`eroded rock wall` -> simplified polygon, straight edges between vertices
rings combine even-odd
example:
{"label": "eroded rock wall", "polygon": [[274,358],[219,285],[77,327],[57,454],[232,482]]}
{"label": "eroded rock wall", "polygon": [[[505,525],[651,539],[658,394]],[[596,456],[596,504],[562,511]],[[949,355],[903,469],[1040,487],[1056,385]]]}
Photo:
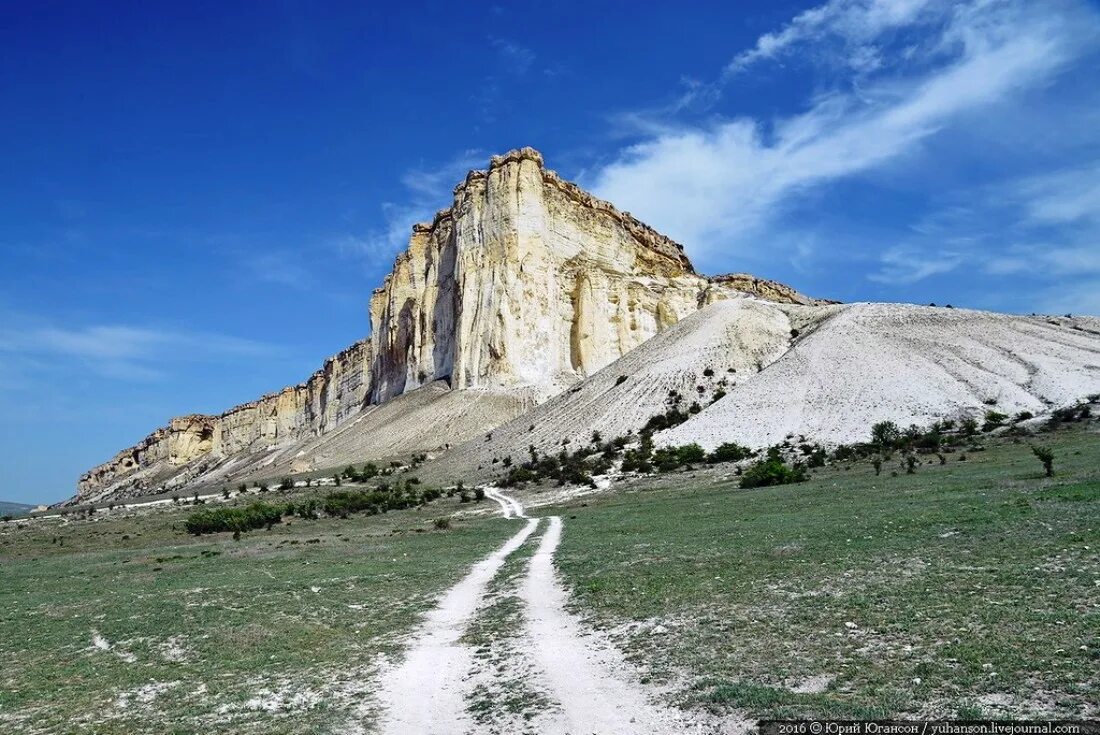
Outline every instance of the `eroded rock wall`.
{"label": "eroded rock wall", "polygon": [[262,450],[282,442],[325,433],[356,414],[364,404],[370,384],[371,342],[363,340],[327,359],[322,367],[305,382],[231,409],[219,415],[190,415],[172,419],[168,426],[156,430],[134,447],[122,451],[109,461],[85,473],[78,482],[78,497],[94,494],[133,477],[143,491],[154,490],[154,479],[139,472],[160,466],[162,470],[184,467],[198,460],[223,459],[241,452]]}
{"label": "eroded rock wall", "polygon": [[493,158],[487,172],[473,171],[454,191],[452,207],[439,212],[430,224],[416,225],[408,248],[371,301],[372,331],[376,345],[371,402],[380,402],[436,379],[447,379],[454,388],[530,386],[546,397],[605,366],[701,306],[728,295],[729,289],[697,275],[680,246],[603,201],[597,200],[545,168],[540,154],[529,148]]}

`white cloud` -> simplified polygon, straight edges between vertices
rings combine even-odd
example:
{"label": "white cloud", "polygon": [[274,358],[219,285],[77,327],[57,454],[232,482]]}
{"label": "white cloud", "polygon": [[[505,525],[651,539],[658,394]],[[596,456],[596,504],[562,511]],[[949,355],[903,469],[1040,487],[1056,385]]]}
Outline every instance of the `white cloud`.
{"label": "white cloud", "polygon": [[694,256],[704,256],[756,239],[764,225],[806,193],[825,184],[882,167],[916,151],[931,136],[980,111],[987,111],[1053,79],[1096,36],[1096,16],[1071,2],[1036,5],[1008,0],[975,0],[969,4],[920,2],[831,2],[796,18],[785,30],[756,43],[754,61],[810,41],[825,32],[865,41],[937,9],[941,23],[937,34],[918,51],[910,66],[925,70],[915,75],[883,75],[857,91],[818,95],[806,112],[767,124],[743,117],[710,124],[655,127],[648,138],[624,150],[617,160],[591,175],[586,182],[601,196],[615,202],[686,245]]}
{"label": "white cloud", "polygon": [[497,38],[492,38],[491,41],[507,71],[514,74],[522,76],[529,70],[536,58],[535,53],[530,49],[512,40]]}
{"label": "white cloud", "polygon": [[478,150],[466,150],[438,166],[430,168],[418,167],[405,172],[400,181],[408,194],[402,199],[382,203],[383,224],[364,235],[340,234],[330,240],[331,247],[342,255],[363,260],[372,268],[387,267],[393,257],[407,246],[413,224],[431,220],[437,210],[451,202],[453,187],[462,180],[468,171],[487,164],[487,155]]}
{"label": "white cloud", "polygon": [[949,272],[957,268],[965,261],[961,254],[953,252],[940,252],[931,254],[923,250],[899,246],[888,249],[881,257],[882,270],[867,276],[874,281],[890,284],[908,284],[936,275]]}
{"label": "white cloud", "polygon": [[884,33],[935,18],[947,4],[942,0],[831,0],[821,5],[807,10],[796,16],[780,30],[760,36],[753,47],[738,54],[726,68],[727,75],[740,73],[761,62],[774,60],[810,46],[818,47],[829,40],[840,44],[840,59],[855,71],[864,73],[876,70],[882,65],[882,58],[874,43]]}
{"label": "white cloud", "polygon": [[1037,309],[1040,313],[1100,315],[1100,279],[1092,279],[1069,285],[1061,285],[1046,290],[1041,294]]}
{"label": "white cloud", "polygon": [[58,326],[8,313],[5,320],[9,324],[21,326],[0,329],[0,353],[16,358],[25,363],[45,359],[74,361],[106,377],[133,380],[147,380],[162,377],[162,366],[184,361],[214,362],[243,356],[260,356],[272,353],[271,348],[263,343],[221,334],[166,330],[115,324],[96,325],[74,328]]}
{"label": "white cloud", "polygon": [[1030,219],[1037,223],[1067,223],[1089,220],[1100,222],[1100,161],[1089,166],[1063,170],[1021,181],[1016,185],[1015,198],[1026,206]]}

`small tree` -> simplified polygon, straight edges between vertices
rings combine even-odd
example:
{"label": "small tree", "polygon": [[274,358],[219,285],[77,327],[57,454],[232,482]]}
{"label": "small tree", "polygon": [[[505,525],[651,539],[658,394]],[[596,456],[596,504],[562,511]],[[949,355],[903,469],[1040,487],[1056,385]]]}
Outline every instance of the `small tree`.
{"label": "small tree", "polygon": [[875,470],[876,477],[880,475],[883,461],[881,457],[876,456],[872,460],[872,464]]}
{"label": "small tree", "polygon": [[1049,447],[1045,447],[1032,445],[1031,448],[1033,453],[1041,462],[1044,468],[1047,477],[1052,477],[1054,473],[1053,469],[1054,453]]}
{"label": "small tree", "polygon": [[897,446],[901,439],[901,432],[896,424],[891,421],[883,421],[873,425],[871,431],[871,439],[872,443],[880,447],[887,448],[892,448]]}
{"label": "small tree", "polygon": [[915,469],[917,462],[916,455],[910,454],[906,456],[905,462],[907,474],[915,474]]}

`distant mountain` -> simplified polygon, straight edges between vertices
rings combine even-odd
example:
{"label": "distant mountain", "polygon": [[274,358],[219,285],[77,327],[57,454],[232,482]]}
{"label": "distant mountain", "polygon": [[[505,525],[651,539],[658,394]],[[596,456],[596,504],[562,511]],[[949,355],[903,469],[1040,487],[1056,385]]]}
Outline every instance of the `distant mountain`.
{"label": "distant mountain", "polygon": [[15,516],[24,515],[36,506],[24,504],[0,501],[0,516],[10,515],[11,516]]}

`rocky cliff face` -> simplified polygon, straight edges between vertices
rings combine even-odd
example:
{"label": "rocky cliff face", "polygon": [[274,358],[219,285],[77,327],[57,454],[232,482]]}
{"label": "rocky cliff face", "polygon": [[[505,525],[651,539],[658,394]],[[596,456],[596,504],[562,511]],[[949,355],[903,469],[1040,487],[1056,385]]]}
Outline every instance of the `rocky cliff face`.
{"label": "rocky cliff face", "polygon": [[487,171],[473,171],[455,188],[451,207],[438,212],[431,223],[415,225],[408,247],[370,301],[371,337],[330,358],[308,381],[214,416],[190,416],[179,419],[80,478],[79,495],[103,497],[119,489],[146,491],[188,467],[188,482],[217,462],[324,434],[343,424],[369,404],[379,404],[434,381],[445,380],[452,390],[520,391],[541,401],[595,372],[699,308],[720,299],[746,294],[800,304],[810,301],[786,286],[740,274],[711,279],[696,274],[681,246],[546,169],[539,153],[528,147],[492,158]]}
{"label": "rocky cliff face", "polygon": [[134,447],[121,451],[112,460],[85,473],[78,482],[78,498],[89,497],[128,483],[136,491],[154,491],[158,482],[191,463],[212,458],[223,459],[243,452],[264,450],[281,442],[321,434],[334,428],[359,411],[365,400],[370,383],[371,342],[363,340],[327,359],[322,367],[305,382],[262,397],[255,401],[232,408],[218,416],[192,415],[172,419],[168,426],[156,430]]}
{"label": "rocky cliff face", "polygon": [[603,367],[699,307],[726,294],[727,289],[696,274],[681,247],[628,215],[593,197],[544,168],[541,156],[529,147],[493,158],[487,172],[473,171],[455,189],[452,207],[439,212],[430,224],[416,226],[409,247],[371,301],[372,331],[377,347],[374,359],[372,401],[379,402],[437,379],[448,379],[454,388],[533,386],[546,397]]}

